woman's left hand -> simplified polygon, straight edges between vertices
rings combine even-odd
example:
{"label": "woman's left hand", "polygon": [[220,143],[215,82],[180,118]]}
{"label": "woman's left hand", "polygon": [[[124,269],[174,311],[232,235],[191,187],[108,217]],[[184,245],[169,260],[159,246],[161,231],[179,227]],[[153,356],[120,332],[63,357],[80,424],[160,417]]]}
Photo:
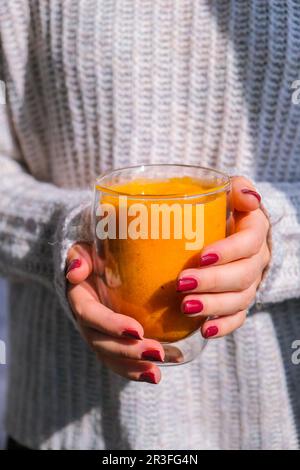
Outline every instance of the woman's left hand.
{"label": "woman's left hand", "polygon": [[234,177],[232,181],[232,195],[234,233],[226,238],[207,246],[202,250],[199,269],[186,269],[180,273],[177,284],[177,291],[187,293],[182,302],[182,314],[193,317],[197,315],[211,318],[202,325],[202,335],[206,338],[216,338],[229,334],[241,326],[245,322],[247,310],[255,298],[257,289],[261,281],[263,273],[270,260],[270,252],[267,241],[267,237],[269,229],[269,221],[260,207],[260,196],[253,187],[250,181],[242,177]]}

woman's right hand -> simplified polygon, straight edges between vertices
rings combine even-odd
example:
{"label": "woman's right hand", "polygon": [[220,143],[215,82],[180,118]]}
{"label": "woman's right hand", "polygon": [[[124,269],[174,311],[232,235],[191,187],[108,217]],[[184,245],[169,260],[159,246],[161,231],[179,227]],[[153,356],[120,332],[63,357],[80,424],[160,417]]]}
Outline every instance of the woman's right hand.
{"label": "woman's right hand", "polygon": [[101,304],[97,292],[92,260],[91,245],[81,243],[72,246],[68,253],[66,275],[68,282],[68,299],[82,335],[99,360],[116,373],[131,380],[142,381],[157,384],[161,378],[160,368],[149,360],[164,361],[164,350],[158,341],[144,338],[143,327],[135,319],[115,312]]}

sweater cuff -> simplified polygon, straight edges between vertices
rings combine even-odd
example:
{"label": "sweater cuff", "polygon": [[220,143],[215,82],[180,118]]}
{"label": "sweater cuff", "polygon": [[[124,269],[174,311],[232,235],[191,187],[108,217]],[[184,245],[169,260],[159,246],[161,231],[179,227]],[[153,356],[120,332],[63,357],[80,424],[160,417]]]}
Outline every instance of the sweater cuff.
{"label": "sweater cuff", "polygon": [[271,183],[257,183],[256,186],[262,197],[262,201],[261,208],[270,222],[270,227],[267,239],[271,255],[270,261],[263,274],[263,277],[256,294],[255,304],[255,308],[260,311],[263,307],[264,303],[271,303],[279,301],[276,297],[276,293],[273,288],[274,280],[278,277],[284,258],[284,244],[283,233],[281,229],[281,223],[284,217],[284,208],[282,202],[282,194],[280,191],[276,191],[274,187]]}
{"label": "sweater cuff", "polygon": [[76,195],[75,202],[70,206],[66,207],[59,224],[56,237],[55,264],[54,287],[64,311],[72,322],[76,329],[78,329],[77,323],[72,312],[67,296],[67,281],[65,273],[67,254],[69,250],[74,243],[81,242],[92,243],[91,220],[91,213],[92,195],[90,191],[86,191]]}

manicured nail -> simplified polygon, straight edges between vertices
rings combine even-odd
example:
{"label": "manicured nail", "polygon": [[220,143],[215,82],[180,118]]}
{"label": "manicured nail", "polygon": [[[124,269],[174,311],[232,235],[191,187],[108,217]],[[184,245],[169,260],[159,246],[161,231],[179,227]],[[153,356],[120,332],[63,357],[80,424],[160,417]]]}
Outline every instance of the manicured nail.
{"label": "manicured nail", "polygon": [[142,353],[142,359],[144,359],[154,361],[158,361],[163,362],[163,359],[159,350],[147,350]]}
{"label": "manicured nail", "polygon": [[81,260],[79,259],[74,259],[74,261],[73,259],[67,267],[66,274],[66,275],[71,271],[75,269],[80,267],[81,265]]}
{"label": "manicured nail", "polygon": [[259,203],[261,202],[261,197],[259,193],[253,190],[246,188],[245,188],[241,190],[242,193],[247,194],[254,195],[252,196],[256,197]]}
{"label": "manicured nail", "polygon": [[207,328],[203,335],[205,337],[203,338],[208,338],[216,335],[218,332],[219,331],[217,326],[211,326]]}
{"label": "manicured nail", "polygon": [[197,280],[191,277],[184,277],[182,278],[177,280],[177,284],[176,288],[177,292],[179,292],[191,290],[197,287],[198,285],[198,284]]}
{"label": "manicured nail", "polygon": [[122,333],[122,335],[128,338],[140,340],[142,339],[137,330],[131,329],[125,329]]}
{"label": "manicured nail", "polygon": [[203,304],[201,301],[197,300],[188,300],[184,302],[183,303],[183,312],[186,314],[192,314],[201,312],[203,309]]}
{"label": "manicured nail", "polygon": [[139,381],[148,382],[148,383],[157,384],[157,379],[156,381],[155,374],[153,372],[149,371],[145,372],[143,372],[139,377]]}
{"label": "manicured nail", "polygon": [[207,266],[216,263],[218,260],[219,262],[219,256],[215,253],[209,253],[200,257],[200,266]]}

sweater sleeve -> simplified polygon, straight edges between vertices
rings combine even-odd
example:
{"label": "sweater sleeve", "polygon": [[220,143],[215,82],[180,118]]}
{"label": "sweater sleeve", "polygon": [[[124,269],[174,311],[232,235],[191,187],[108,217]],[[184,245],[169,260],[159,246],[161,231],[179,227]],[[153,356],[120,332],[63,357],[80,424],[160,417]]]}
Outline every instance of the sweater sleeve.
{"label": "sweater sleeve", "polygon": [[259,304],[280,302],[288,299],[300,297],[300,183],[270,183],[262,182],[256,184],[257,189],[260,191],[264,208],[269,216],[271,226],[270,235],[271,252],[272,252],[271,260],[257,293],[257,303]]}
{"label": "sweater sleeve", "polygon": [[41,283],[56,292],[65,311],[73,319],[66,297],[64,273],[66,254],[70,246],[76,241],[90,241],[90,212],[91,190],[70,190],[59,188],[52,184],[38,181],[27,171],[17,146],[6,112],[4,105],[0,111],[0,218],[0,274],[8,279],[25,280],[31,280]]}

